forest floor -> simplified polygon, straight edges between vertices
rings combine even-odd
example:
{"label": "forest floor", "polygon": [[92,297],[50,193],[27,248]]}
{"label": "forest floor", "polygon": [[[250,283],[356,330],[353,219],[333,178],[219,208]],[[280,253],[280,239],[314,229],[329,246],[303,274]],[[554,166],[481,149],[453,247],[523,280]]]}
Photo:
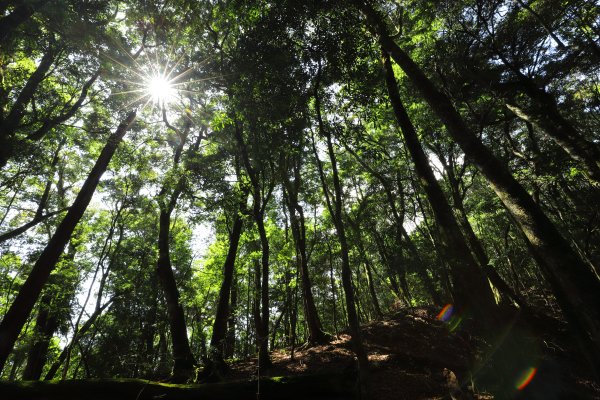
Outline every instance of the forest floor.
{"label": "forest floor", "polygon": [[[585,365],[578,357],[571,340],[565,336],[564,327],[559,321],[553,319],[554,334],[548,334],[547,326],[542,330],[543,334],[533,332],[516,320],[503,332],[499,332],[492,346],[459,326],[451,333],[450,325],[436,319],[439,311],[432,308],[399,309],[381,320],[371,322],[363,326],[363,334],[370,361],[373,399],[490,399],[495,398],[518,399],[600,399],[600,385],[588,375]],[[292,359],[290,349],[272,352],[273,369],[261,372],[261,376],[277,376],[313,374],[352,370],[355,363],[348,333],[343,333],[328,345],[296,348]],[[227,381],[257,378],[257,359],[253,359],[233,362]]]}

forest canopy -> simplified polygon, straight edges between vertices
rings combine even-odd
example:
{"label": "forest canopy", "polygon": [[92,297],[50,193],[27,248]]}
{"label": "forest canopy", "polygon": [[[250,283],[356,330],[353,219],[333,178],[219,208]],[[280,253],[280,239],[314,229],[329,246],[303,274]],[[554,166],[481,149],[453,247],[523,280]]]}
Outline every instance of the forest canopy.
{"label": "forest canopy", "polygon": [[[0,9],[0,378],[7,380],[136,378],[177,383],[225,380],[236,361],[253,359],[260,376],[273,369],[275,350],[294,358],[295,351],[331,343],[346,333],[355,362],[359,394],[371,391],[372,349],[361,327],[403,310],[427,309],[450,335],[477,335],[482,354],[501,345],[518,346],[509,329],[522,323],[530,341],[545,343],[542,337],[562,338],[570,349],[563,349],[594,381],[600,369],[600,6],[590,0],[477,0],[440,2],[431,0],[251,0],[3,0]],[[511,399],[501,386],[521,369],[514,367],[506,378],[501,372],[492,384],[482,378],[481,388]],[[479,369],[467,368],[457,376],[465,388]],[[547,345],[543,356],[557,357],[557,349]],[[494,361],[497,371],[505,371],[503,361]]]}

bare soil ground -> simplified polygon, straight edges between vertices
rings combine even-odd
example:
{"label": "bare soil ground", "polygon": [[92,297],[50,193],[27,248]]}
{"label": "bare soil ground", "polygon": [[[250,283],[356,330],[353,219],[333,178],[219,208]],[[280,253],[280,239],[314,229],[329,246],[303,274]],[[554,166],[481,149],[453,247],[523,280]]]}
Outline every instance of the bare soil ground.
{"label": "bare soil ground", "polygon": [[[373,399],[423,400],[434,399],[600,399],[600,385],[591,378],[576,351],[561,335],[559,323],[556,335],[540,335],[522,328],[517,321],[489,343],[459,327],[452,332],[448,324],[436,319],[439,310],[432,308],[411,308],[398,310],[382,320],[371,322],[363,326],[363,334],[370,360]],[[272,352],[273,369],[261,371],[260,376],[277,376],[352,371],[356,363],[351,349],[350,336],[344,333],[327,345],[310,347],[306,346],[296,349],[292,359],[290,349]],[[234,362],[226,380],[257,379],[257,359]],[[526,386],[527,376],[532,378]]]}

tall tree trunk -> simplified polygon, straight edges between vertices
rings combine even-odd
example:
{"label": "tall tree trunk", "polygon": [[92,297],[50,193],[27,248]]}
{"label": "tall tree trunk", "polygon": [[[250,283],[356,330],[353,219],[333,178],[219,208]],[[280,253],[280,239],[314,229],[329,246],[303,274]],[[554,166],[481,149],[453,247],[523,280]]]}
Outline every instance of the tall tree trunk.
{"label": "tall tree trunk", "polygon": [[93,195],[101,177],[108,165],[118,145],[136,117],[136,111],[131,111],[110,137],[72,205],[33,267],[31,272],[22,286],[0,325],[0,371],[2,370],[11,351],[41,292],[71,236],[76,226],[82,217]]}
{"label": "tall tree trunk", "polygon": [[406,145],[415,165],[415,171],[421,182],[441,231],[441,235],[443,251],[451,268],[456,304],[463,312],[472,312],[476,320],[486,329],[491,330],[496,326],[496,307],[492,291],[489,285],[471,252],[440,186],[434,175],[426,155],[420,143],[416,132],[401,101],[390,59],[388,55],[384,52],[384,65],[386,73],[386,82],[393,109],[405,140]]}
{"label": "tall tree trunk", "polygon": [[352,340],[352,346],[358,360],[359,378],[359,386],[362,398],[368,398],[370,390],[370,384],[368,358],[363,342],[359,318],[357,313],[354,289],[352,282],[352,270],[350,264],[349,253],[350,249],[347,240],[345,226],[343,219],[343,194],[337,167],[337,163],[330,132],[326,128],[321,115],[321,108],[319,96],[319,77],[318,75],[315,87],[315,105],[318,122],[319,132],[326,137],[328,152],[332,167],[333,183],[334,188],[333,195],[333,205],[330,198],[322,166],[318,156],[316,146],[313,139],[313,150],[317,159],[317,163],[325,197],[327,201],[327,205],[334,223],[340,245],[340,252],[342,263],[342,284],[345,295],[347,314]]}
{"label": "tall tree trunk", "polygon": [[401,67],[427,102],[444,124],[452,137],[488,180],[496,193],[514,219],[526,238],[528,246],[546,279],[550,284],[557,299],[573,330],[579,338],[585,355],[596,370],[600,374],[600,289],[600,283],[591,271],[573,250],[554,225],[519,182],[513,177],[508,168],[486,148],[474,132],[470,130],[447,96],[440,92],[408,55],[387,35],[387,29],[377,12],[367,4],[361,2],[361,7],[367,16],[372,29],[379,35],[383,47]]}
{"label": "tall tree trunk", "polygon": [[[194,377],[196,362],[191,350],[188,337],[184,311],[179,299],[179,294],[170,258],[171,222],[171,215],[184,188],[185,182],[185,176],[181,176],[168,196],[169,189],[166,182],[158,196],[158,201],[160,209],[159,220],[158,251],[159,255],[156,268],[157,275],[164,294],[167,307],[167,315],[170,329],[174,362],[171,381],[177,383],[186,382]],[[168,123],[165,109],[163,107],[163,122],[179,136],[179,143],[174,153],[173,169],[178,167],[191,126],[189,119],[185,121],[184,129],[181,131]],[[197,150],[203,136],[199,135],[191,150]]]}
{"label": "tall tree trunk", "polygon": [[329,338],[323,331],[321,323],[314,300],[312,292],[312,285],[309,274],[306,241],[306,233],[305,220],[303,210],[298,201],[298,192],[301,178],[298,165],[294,165],[294,183],[290,181],[287,171],[283,171],[284,191],[287,195],[286,197],[293,237],[296,246],[297,260],[297,264],[299,268],[302,290],[303,302],[305,319],[307,323],[309,332],[308,341],[311,344],[323,344],[329,342]]}
{"label": "tall tree trunk", "polygon": [[272,365],[268,351],[269,323],[269,260],[270,254],[268,238],[266,232],[264,222],[266,206],[271,196],[274,186],[274,182],[268,182],[266,189],[261,191],[261,185],[259,181],[259,175],[251,163],[247,147],[242,134],[242,128],[236,120],[234,132],[236,140],[240,147],[243,164],[250,180],[252,188],[253,206],[252,214],[259,234],[262,252],[261,255],[261,268],[258,287],[260,287],[260,303],[259,312],[255,314],[257,339],[259,346],[259,364],[260,368],[265,369],[270,368]]}

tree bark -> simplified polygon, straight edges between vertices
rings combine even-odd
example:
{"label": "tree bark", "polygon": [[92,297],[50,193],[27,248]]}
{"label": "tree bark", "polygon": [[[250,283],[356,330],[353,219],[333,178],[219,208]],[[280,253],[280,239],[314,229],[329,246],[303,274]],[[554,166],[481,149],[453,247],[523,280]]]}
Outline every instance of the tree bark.
{"label": "tree bark", "polygon": [[31,272],[22,286],[0,325],[0,371],[2,370],[11,351],[41,292],[71,236],[76,226],[81,219],[93,195],[98,184],[121,140],[136,118],[136,111],[131,111],[110,137],[72,205],[33,267]]}

